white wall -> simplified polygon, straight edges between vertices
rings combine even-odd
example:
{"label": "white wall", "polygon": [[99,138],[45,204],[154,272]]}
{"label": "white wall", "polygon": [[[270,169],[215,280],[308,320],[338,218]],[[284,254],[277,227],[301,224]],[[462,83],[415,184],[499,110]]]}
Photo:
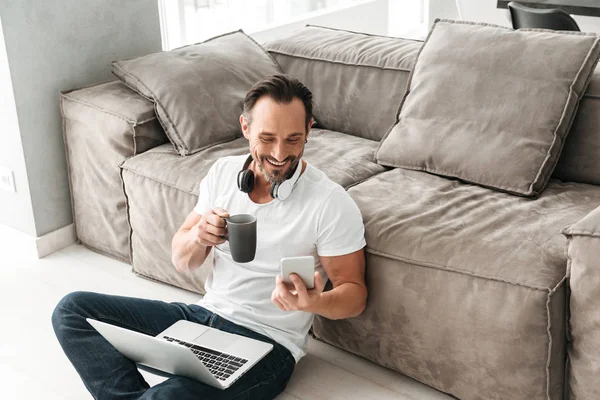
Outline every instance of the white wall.
{"label": "white wall", "polygon": [[[0,154],[0,165],[8,164],[16,170],[17,198],[4,194],[0,195],[0,222],[34,235],[40,236],[70,224],[72,220],[67,172],[62,134],[58,91],[114,79],[109,71],[111,60],[135,57],[162,50],[157,0],[56,0],[50,1],[28,0],[1,0],[0,5],[0,17],[2,21],[6,51],[15,100],[5,98],[7,91],[2,91],[2,103],[10,106],[1,113],[13,122],[2,134],[2,144],[10,143]],[[3,89],[8,88],[6,62],[1,60],[0,77]],[[27,205],[27,184],[29,188],[35,230],[33,231]],[[10,105],[13,100],[16,107],[18,127],[14,123],[14,110]]]}
{"label": "white wall", "polygon": [[388,0],[376,0],[362,3],[349,7],[304,19],[298,20],[283,26],[267,27],[259,32],[248,32],[252,37],[260,43],[264,43],[290,33],[305,26],[307,24],[320,25],[339,29],[343,29],[374,34],[384,35],[388,35]]}
{"label": "white wall", "polygon": [[25,163],[17,115],[17,111],[14,99],[12,83],[8,64],[1,19],[0,20],[0,119],[1,123],[0,140],[0,165],[13,170],[17,189],[16,194],[0,190],[0,221],[31,236],[36,236],[36,234]]}
{"label": "white wall", "polygon": [[[288,0],[280,0],[267,2],[239,0],[230,0],[226,6],[217,6],[206,9],[193,7],[192,3],[186,3],[185,8],[178,1],[168,0],[158,0],[161,11],[161,22],[163,29],[163,49],[169,50],[189,44],[201,42],[214,36],[240,29],[252,36],[260,43],[266,42],[287,34],[308,24],[322,25],[336,28],[361,31],[380,34],[387,34],[388,0],[341,0],[334,7],[330,4],[326,7],[313,11],[308,1],[292,3]],[[389,0],[402,2],[415,0]]]}
{"label": "white wall", "polygon": [[388,0],[389,4],[388,15],[388,35],[404,38],[423,40],[427,33],[428,26],[427,22],[428,18],[427,14],[428,0]]}
{"label": "white wall", "polygon": [[[459,5],[462,12],[463,19],[466,20],[491,23],[504,26],[511,26],[506,9],[496,9],[497,0],[459,0]],[[445,18],[458,19],[458,14],[456,10],[455,0],[429,0],[429,22],[431,26],[435,18]],[[600,33],[600,18],[589,17],[574,15],[574,19],[576,20],[582,31],[586,31]]]}

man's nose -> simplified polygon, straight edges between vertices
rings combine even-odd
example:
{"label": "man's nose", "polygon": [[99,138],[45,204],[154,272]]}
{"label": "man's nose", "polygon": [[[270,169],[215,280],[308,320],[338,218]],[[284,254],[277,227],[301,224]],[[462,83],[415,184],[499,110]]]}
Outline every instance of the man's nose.
{"label": "man's nose", "polygon": [[279,142],[275,147],[272,154],[273,158],[280,162],[283,161],[286,157],[287,152],[285,147],[285,143],[281,142]]}

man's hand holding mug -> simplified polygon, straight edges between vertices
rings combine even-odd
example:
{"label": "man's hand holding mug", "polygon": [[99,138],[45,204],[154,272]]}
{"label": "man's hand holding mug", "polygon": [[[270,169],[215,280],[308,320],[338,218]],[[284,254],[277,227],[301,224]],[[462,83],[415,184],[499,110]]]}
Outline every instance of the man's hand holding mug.
{"label": "man's hand holding mug", "polygon": [[252,261],[255,257],[257,237],[257,221],[255,216],[248,214],[239,214],[230,216],[228,212],[222,208],[217,207],[206,213],[202,217],[199,223],[194,226],[192,233],[196,239],[196,242],[204,246],[215,246],[229,241],[229,247],[233,261],[243,263]]}
{"label": "man's hand holding mug", "polygon": [[196,242],[204,246],[215,246],[224,243],[227,239],[228,234],[227,225],[225,218],[229,218],[229,214],[226,210],[217,207],[203,214],[201,219],[192,229],[192,234],[195,238]]}

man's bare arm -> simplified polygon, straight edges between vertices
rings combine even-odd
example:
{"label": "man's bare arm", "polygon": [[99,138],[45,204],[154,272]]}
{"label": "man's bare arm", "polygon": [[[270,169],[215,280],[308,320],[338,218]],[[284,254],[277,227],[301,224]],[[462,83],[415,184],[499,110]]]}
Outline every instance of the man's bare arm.
{"label": "man's bare arm", "polygon": [[368,292],[365,282],[365,262],[364,249],[343,256],[329,257],[320,257],[321,263],[333,285],[333,289],[329,291],[321,293],[318,299],[307,311],[323,316],[329,319],[341,319],[353,317],[360,315],[364,310],[366,306]]}

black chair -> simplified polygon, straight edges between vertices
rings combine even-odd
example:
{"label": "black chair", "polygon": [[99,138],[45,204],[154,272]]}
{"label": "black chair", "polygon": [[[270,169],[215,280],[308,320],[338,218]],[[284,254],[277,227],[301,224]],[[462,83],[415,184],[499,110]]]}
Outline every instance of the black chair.
{"label": "black chair", "polygon": [[581,31],[575,20],[567,13],[559,9],[541,9],[528,7],[515,2],[508,2],[508,8],[510,13],[512,24],[514,29],[525,28],[535,28],[566,31]]}

